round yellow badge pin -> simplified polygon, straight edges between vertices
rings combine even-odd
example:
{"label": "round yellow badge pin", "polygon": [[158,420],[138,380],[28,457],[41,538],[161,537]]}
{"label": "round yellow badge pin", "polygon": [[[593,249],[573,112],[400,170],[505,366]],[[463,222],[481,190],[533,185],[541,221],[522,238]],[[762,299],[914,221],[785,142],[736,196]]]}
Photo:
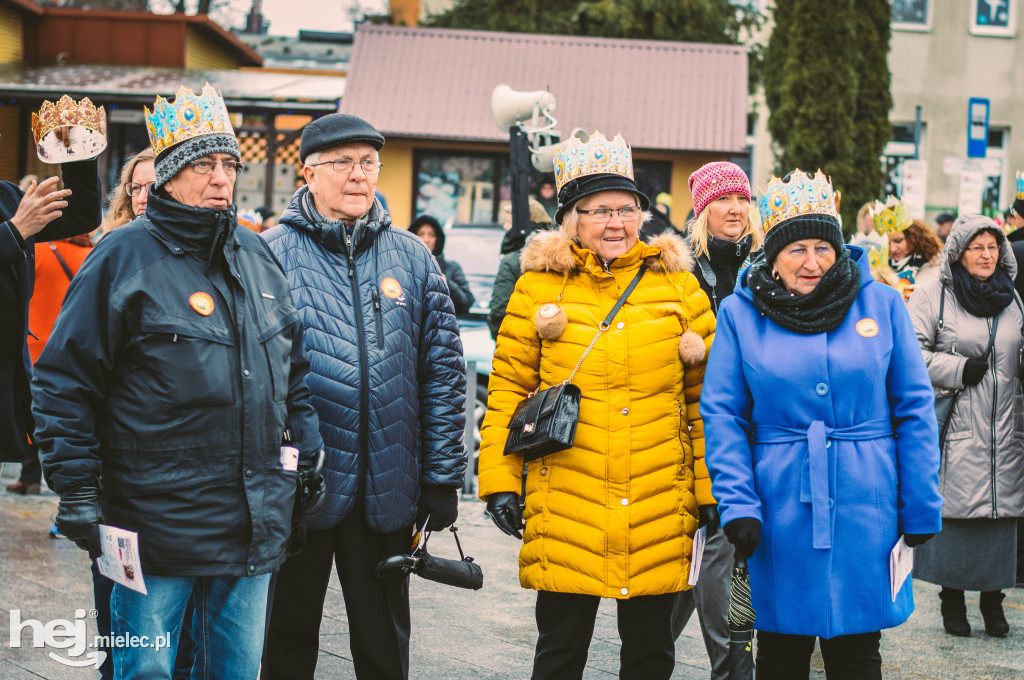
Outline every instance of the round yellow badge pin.
{"label": "round yellow badge pin", "polygon": [[396,299],[402,295],[402,288],[400,283],[395,278],[387,277],[381,281],[380,287],[384,295],[392,299]]}
{"label": "round yellow badge pin", "polygon": [[876,337],[879,331],[878,324],[873,319],[865,318],[857,322],[855,327],[858,334],[866,338]]}
{"label": "round yellow badge pin", "polygon": [[204,292],[196,292],[191,295],[189,299],[190,306],[197,312],[204,316],[208,316],[214,311],[214,302],[211,296]]}

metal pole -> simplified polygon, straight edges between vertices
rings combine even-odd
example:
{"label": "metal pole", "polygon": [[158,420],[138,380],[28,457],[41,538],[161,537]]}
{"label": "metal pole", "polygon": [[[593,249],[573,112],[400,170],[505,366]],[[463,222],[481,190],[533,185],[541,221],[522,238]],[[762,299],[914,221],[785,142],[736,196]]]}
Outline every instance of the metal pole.
{"label": "metal pole", "polygon": [[922,107],[918,104],[916,107],[914,131],[914,145],[915,149],[914,156],[915,159],[920,159],[920,154],[919,150],[920,146],[921,129]]}
{"label": "metal pole", "polygon": [[462,494],[470,496],[474,496],[474,479],[476,463],[474,458],[475,444],[475,413],[477,378],[477,363],[474,359],[466,362],[466,389],[465,410],[466,418],[465,425],[464,442],[467,458],[467,465],[465,473]]}
{"label": "metal pole", "polygon": [[530,153],[529,142],[526,134],[519,125],[509,127],[510,139],[510,164],[512,220],[513,228],[525,234],[529,225],[529,208],[528,199],[529,189],[528,185],[529,179]]}

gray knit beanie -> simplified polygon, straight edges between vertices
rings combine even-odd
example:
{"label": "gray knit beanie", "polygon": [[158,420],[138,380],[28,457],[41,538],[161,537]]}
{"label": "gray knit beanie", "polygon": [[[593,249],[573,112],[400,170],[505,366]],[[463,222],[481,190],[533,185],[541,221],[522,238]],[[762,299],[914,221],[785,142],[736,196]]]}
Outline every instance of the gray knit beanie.
{"label": "gray knit beanie", "polygon": [[237,160],[241,160],[240,148],[237,139],[233,134],[223,133],[214,133],[191,138],[173,146],[161,153],[155,160],[156,181],[154,189],[159,189],[168,181],[180,172],[189,163],[214,153],[223,153],[231,155]]}

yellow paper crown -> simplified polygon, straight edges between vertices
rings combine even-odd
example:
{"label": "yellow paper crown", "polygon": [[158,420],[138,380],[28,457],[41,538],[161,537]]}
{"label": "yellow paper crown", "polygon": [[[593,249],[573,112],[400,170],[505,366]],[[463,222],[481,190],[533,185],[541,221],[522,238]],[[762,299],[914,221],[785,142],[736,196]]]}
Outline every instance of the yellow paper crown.
{"label": "yellow paper crown", "polygon": [[152,113],[144,106],[145,121],[151,144],[158,157],[171,146],[190,139],[205,135],[220,133],[235,135],[223,97],[207,82],[198,96],[191,90],[183,86],[179,88],[172,103],[158,95],[154,103],[154,108]]}
{"label": "yellow paper crown", "polygon": [[599,174],[614,174],[634,179],[630,148],[621,135],[616,135],[610,142],[600,131],[595,131],[584,144],[576,136],[572,137],[567,144],[556,153],[554,161],[554,171],[558,192],[567,183],[577,178]]}
{"label": "yellow paper crown", "polygon": [[[78,160],[85,160],[97,156],[106,146],[106,116],[103,107],[96,107],[87,97],[77,102],[67,95],[63,95],[56,103],[44,101],[38,113],[32,113],[31,125],[38,156],[43,162],[56,163]],[[70,128],[67,137],[71,144],[65,144],[65,139],[60,139],[53,133],[60,128]]]}
{"label": "yellow paper crown", "polygon": [[896,196],[888,196],[885,205],[877,200],[869,210],[873,220],[876,232],[881,235],[886,235],[903,231],[911,225],[913,221],[906,206]]}
{"label": "yellow paper crown", "polygon": [[766,187],[759,192],[758,205],[764,229],[766,232],[788,219],[802,215],[817,214],[830,216],[838,221],[839,198],[833,187],[829,178],[820,169],[814,174],[796,169],[784,178],[771,177]]}
{"label": "yellow paper crown", "polygon": [[880,248],[871,248],[868,252],[868,258],[869,264],[873,269],[885,266],[888,266],[889,254],[887,237],[884,239]]}

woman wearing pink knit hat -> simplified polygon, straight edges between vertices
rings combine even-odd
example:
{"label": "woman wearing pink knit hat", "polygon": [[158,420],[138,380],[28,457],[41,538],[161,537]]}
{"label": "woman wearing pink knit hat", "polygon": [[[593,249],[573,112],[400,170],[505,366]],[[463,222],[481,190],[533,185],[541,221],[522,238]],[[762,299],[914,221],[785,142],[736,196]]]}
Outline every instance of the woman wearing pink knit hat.
{"label": "woman wearing pink knit hat", "polygon": [[[740,167],[731,162],[711,162],[696,170],[688,179],[695,217],[687,224],[687,239],[697,262],[693,272],[710,300],[712,312],[716,315],[723,299],[732,293],[739,273],[751,260],[751,253],[760,249],[763,238],[762,231],[750,212],[751,192],[749,179]],[[711,493],[710,479],[704,461],[699,461],[696,470],[696,487],[701,527],[705,527],[707,539],[698,583],[690,590],[680,592],[673,616],[673,632],[678,636],[696,608],[706,647],[712,666],[711,680],[723,680],[728,677],[729,630],[727,623],[733,552],[720,527],[717,505]]]}

